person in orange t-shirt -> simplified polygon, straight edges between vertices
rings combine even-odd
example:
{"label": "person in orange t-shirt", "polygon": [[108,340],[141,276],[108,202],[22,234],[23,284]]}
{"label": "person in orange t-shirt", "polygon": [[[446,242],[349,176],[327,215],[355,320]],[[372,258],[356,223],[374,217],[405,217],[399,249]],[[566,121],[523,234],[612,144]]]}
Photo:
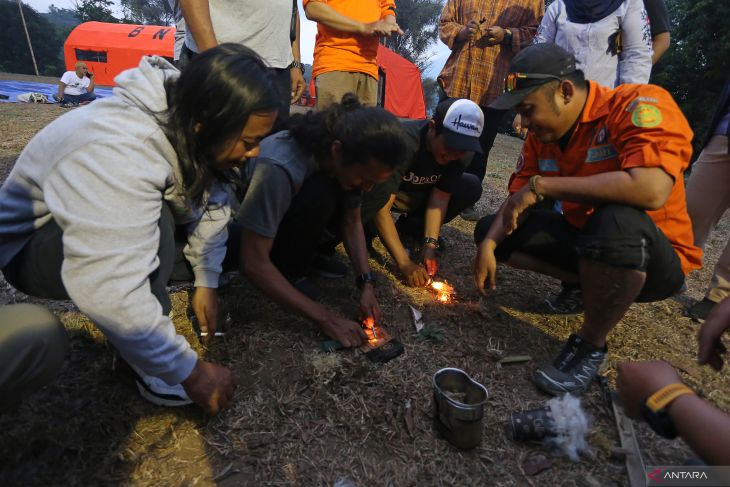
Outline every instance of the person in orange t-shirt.
{"label": "person in orange t-shirt", "polygon": [[340,102],[343,95],[349,92],[355,94],[363,106],[375,106],[377,102],[377,91],[378,69],[376,58],[380,36],[389,37],[394,34],[403,35],[395,20],[395,0],[302,0],[307,18],[318,23],[318,32],[316,37],[312,75],[315,80],[317,99],[317,109],[323,109],[332,104]]}
{"label": "person in orange t-shirt", "polygon": [[683,175],[690,161],[692,130],[671,96],[660,87],[649,85],[621,85],[613,90],[585,80],[572,55],[552,42],[530,46],[515,56],[505,83],[505,92],[491,105],[497,109],[516,109],[530,130],[509,185],[510,194],[496,214],[481,219],[474,230],[478,251],[474,266],[475,285],[484,294],[485,283],[494,290],[497,259],[512,266],[552,276],[575,285],[585,310],[582,328],[572,336],[552,363],[540,365],[532,378],[539,389],[552,394],[581,393],[587,389],[607,356],[606,337],[634,302],[650,302],[668,298],[682,289],[686,273],[701,266],[701,250],[693,244],[692,229],[686,206]]}

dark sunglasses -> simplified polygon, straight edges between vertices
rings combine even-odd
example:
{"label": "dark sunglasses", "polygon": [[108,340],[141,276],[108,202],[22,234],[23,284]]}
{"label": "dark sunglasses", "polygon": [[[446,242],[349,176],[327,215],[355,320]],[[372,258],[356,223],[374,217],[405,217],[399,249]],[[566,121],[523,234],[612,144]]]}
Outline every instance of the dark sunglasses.
{"label": "dark sunglasses", "polygon": [[510,92],[535,85],[525,86],[519,86],[524,84],[524,80],[537,79],[554,79],[560,81],[563,79],[554,75],[544,74],[522,73],[509,73],[506,78],[505,83],[505,91]]}

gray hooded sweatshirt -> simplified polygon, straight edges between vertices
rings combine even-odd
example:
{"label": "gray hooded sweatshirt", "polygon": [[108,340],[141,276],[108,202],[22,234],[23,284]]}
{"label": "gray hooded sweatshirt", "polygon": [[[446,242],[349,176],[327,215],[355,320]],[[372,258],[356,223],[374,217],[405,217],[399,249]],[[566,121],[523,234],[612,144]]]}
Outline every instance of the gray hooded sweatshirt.
{"label": "gray hooded sweatshirt", "polygon": [[23,151],[8,178],[0,189],[0,268],[4,267],[22,248],[36,230],[53,218],[63,231],[64,260],[60,275],[71,299],[101,330],[127,361],[174,386],[188,377],[198,358],[184,337],[177,334],[169,317],[163,314],[161,306],[150,290],[149,275],[157,269],[160,233],[158,226],[163,202],[169,203],[177,224],[187,224],[188,243],[184,251],[194,270],[196,286],[216,288],[224,256],[230,210],[227,191],[216,183],[204,196],[205,207],[195,207],[185,198],[177,154],[161,128],[159,119],[167,108],[164,81],[179,75],[176,69],[161,57],[144,57],[137,68],[123,72],[115,80],[114,95],[59,117],[35,136]]}

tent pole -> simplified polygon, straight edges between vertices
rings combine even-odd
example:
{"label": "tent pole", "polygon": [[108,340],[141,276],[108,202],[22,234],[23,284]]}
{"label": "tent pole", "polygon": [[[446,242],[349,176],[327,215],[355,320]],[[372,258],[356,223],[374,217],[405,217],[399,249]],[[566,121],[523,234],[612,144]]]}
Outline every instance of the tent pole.
{"label": "tent pole", "polygon": [[36,76],[39,76],[39,73],[30,38],[26,23],[22,9],[21,0],[17,0],[18,5],[21,19],[24,29],[33,63],[35,71]]}

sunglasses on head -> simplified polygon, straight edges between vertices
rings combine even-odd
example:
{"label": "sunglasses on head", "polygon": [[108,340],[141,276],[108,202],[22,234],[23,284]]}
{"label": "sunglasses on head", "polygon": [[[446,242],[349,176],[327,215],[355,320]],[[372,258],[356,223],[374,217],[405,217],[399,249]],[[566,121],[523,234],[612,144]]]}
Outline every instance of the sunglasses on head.
{"label": "sunglasses on head", "polygon": [[530,73],[509,73],[505,81],[505,91],[509,93],[529,86],[519,86],[525,84],[524,80],[537,79],[554,79],[560,81],[563,79],[554,75]]}

